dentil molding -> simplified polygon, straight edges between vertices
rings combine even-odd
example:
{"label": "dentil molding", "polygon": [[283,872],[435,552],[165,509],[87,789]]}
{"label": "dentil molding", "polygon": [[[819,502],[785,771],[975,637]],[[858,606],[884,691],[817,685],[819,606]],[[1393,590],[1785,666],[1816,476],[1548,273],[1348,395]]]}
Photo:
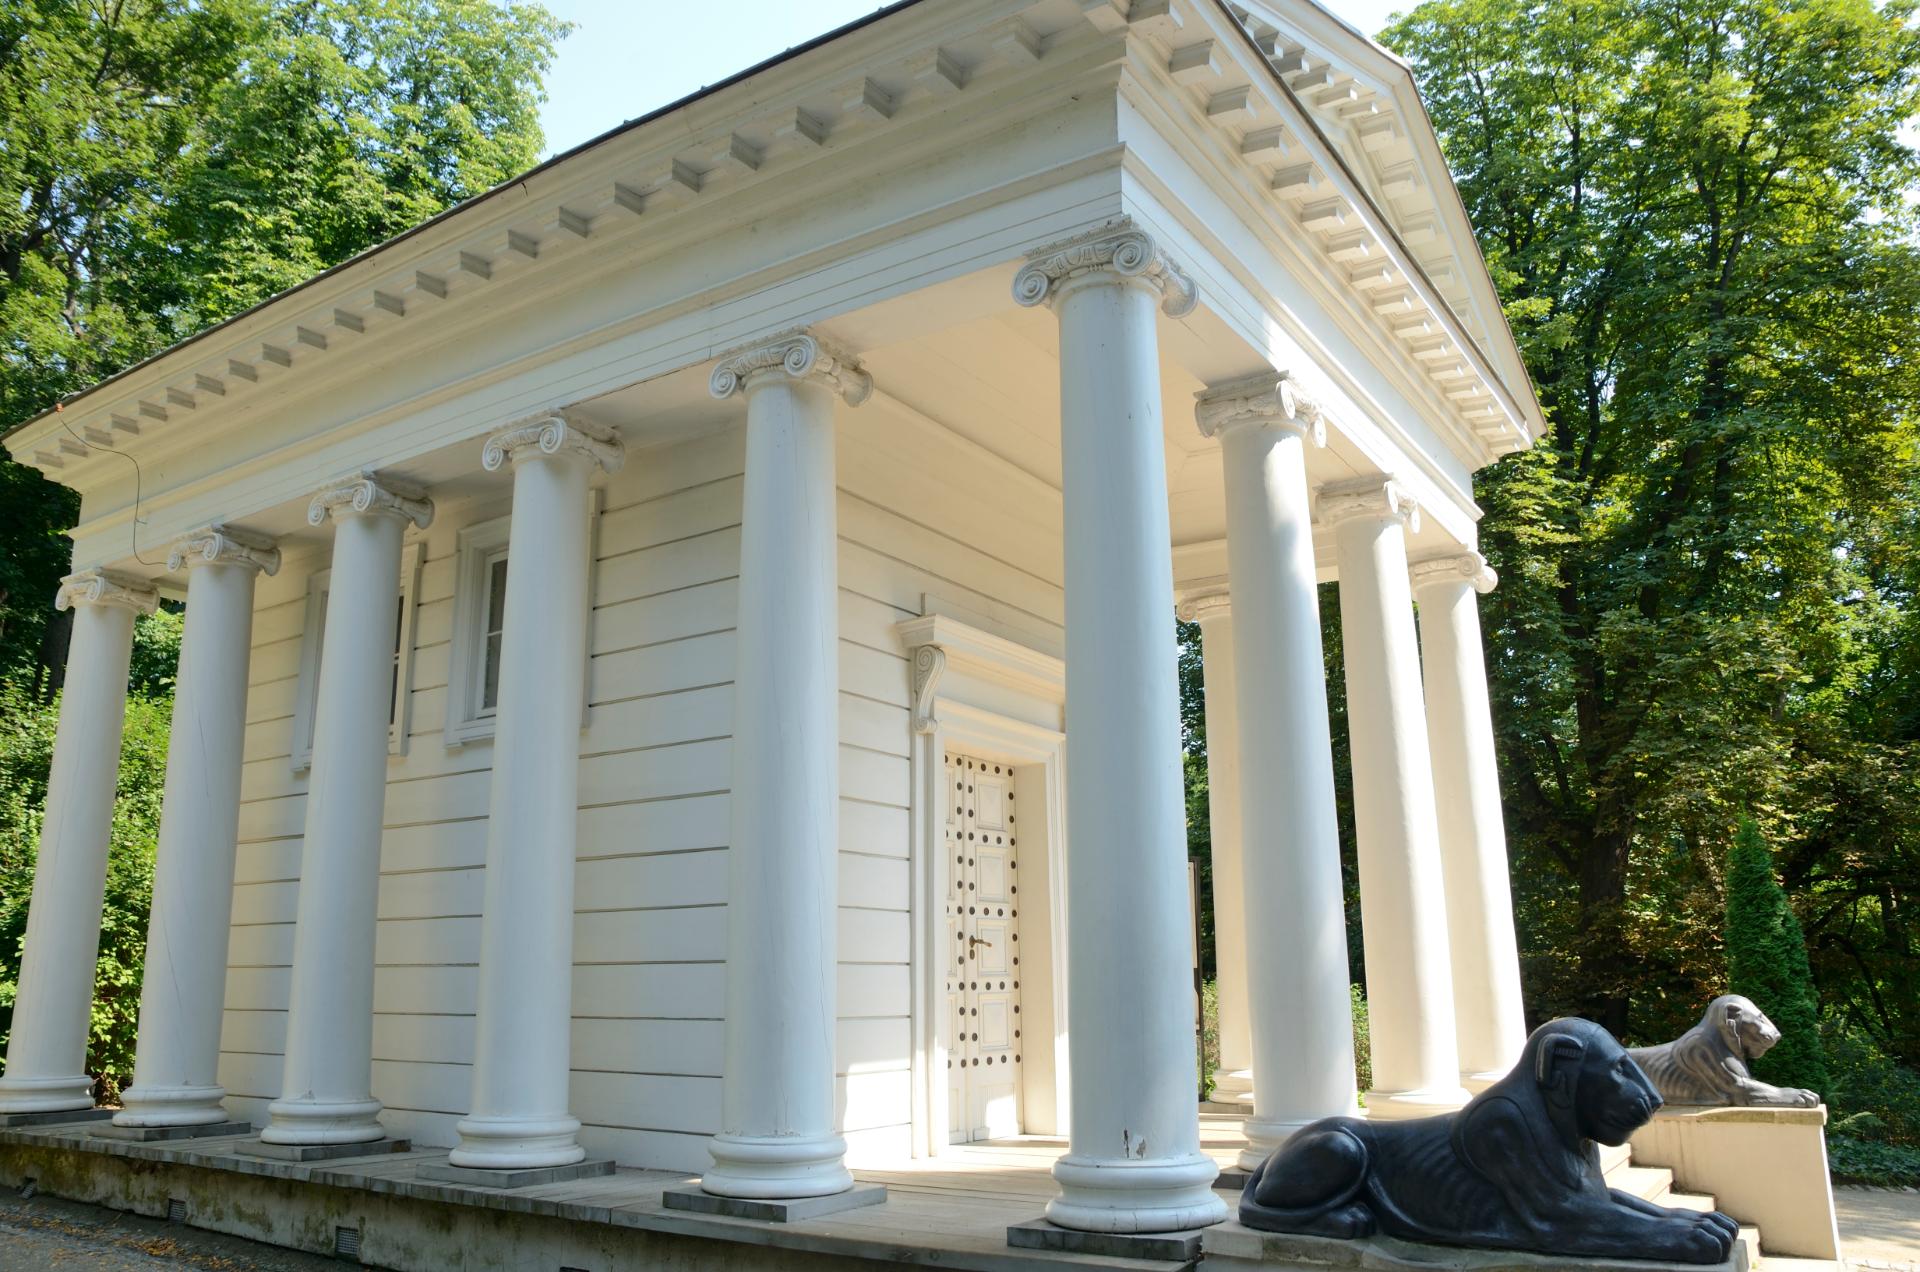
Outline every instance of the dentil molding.
{"label": "dentil molding", "polygon": [[780,371],[797,380],[816,380],[838,393],[850,406],[858,406],[868,398],[873,387],[871,378],[854,358],[806,330],[800,328],[725,354],[710,376],[709,388],[713,398],[724,399],[748,386],[757,375]]}
{"label": "dentil molding", "polygon": [[55,607],[58,612],[85,605],[118,606],[132,610],[138,614],[151,614],[157,609],[159,598],[157,590],[146,580],[138,576],[108,569],[91,569],[63,577],[56,594]]}
{"label": "dentil molding", "polygon": [[496,471],[509,462],[518,462],[522,457],[544,458],[566,453],[585,455],[609,474],[617,472],[624,463],[624,446],[611,430],[574,422],[559,414],[546,414],[521,421],[489,437],[482,449],[482,465],[489,472]]}
{"label": "dentil molding", "polygon": [[1019,305],[1030,307],[1055,300],[1070,280],[1097,273],[1109,273],[1149,284],[1160,293],[1162,311],[1176,320],[1190,314],[1197,305],[1198,293],[1193,281],[1146,233],[1134,227],[1129,219],[1110,222],[1088,233],[1044,247],[1033,253],[1013,281],[1013,295]]}
{"label": "dentil molding", "polygon": [[1470,552],[1427,558],[1409,564],[1409,572],[1412,585],[1416,590],[1425,585],[1464,581],[1481,594],[1491,593],[1498,584],[1498,576],[1479,552]]}
{"label": "dentil molding", "polygon": [[222,525],[215,525],[187,533],[170,546],[167,569],[174,571],[208,564],[243,565],[270,575],[276,574],[281,562],[280,551],[268,537]]}
{"label": "dentil molding", "polygon": [[1419,510],[1417,501],[1406,488],[1391,476],[1375,475],[1352,480],[1330,483],[1319,488],[1316,504],[1317,520],[1329,528],[1348,521],[1362,518],[1402,523],[1410,533],[1419,530]]}
{"label": "dentil molding", "polygon": [[1238,426],[1277,427],[1291,431],[1321,448],[1326,443],[1326,423],[1319,404],[1306,395],[1288,372],[1268,372],[1212,387],[1196,395],[1195,416],[1200,433],[1213,439]]}
{"label": "dentil molding", "polygon": [[319,526],[331,516],[337,519],[345,516],[380,514],[398,516],[411,520],[417,528],[424,529],[431,522],[434,512],[433,504],[419,488],[366,472],[357,477],[338,482],[323,488],[312,497],[307,518],[310,525]]}

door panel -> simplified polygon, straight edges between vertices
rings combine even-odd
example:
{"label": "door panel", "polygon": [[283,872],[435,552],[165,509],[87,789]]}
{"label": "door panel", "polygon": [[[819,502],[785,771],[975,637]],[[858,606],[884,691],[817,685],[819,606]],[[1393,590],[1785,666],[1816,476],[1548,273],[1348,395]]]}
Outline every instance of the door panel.
{"label": "door panel", "polygon": [[1020,1132],[1020,1045],[1016,814],[1011,766],[962,755],[947,756],[948,815],[946,825],[949,879],[946,922],[949,949],[948,986],[949,1139],[955,1143],[1015,1135]]}

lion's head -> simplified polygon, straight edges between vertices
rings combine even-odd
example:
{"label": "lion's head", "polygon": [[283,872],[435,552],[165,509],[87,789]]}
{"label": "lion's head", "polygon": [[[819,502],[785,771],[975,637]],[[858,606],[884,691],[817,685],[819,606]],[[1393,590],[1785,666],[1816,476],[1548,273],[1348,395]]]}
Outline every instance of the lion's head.
{"label": "lion's head", "polygon": [[1632,1132],[1646,1123],[1664,1102],[1650,1080],[1612,1035],[1595,1023],[1570,1017],[1543,1024],[1528,1042],[1534,1054],[1534,1076],[1549,1106],[1583,1138],[1613,1147],[1625,1143]]}
{"label": "lion's head", "polygon": [[1778,1028],[1750,999],[1739,995],[1722,995],[1711,1002],[1702,1022],[1703,1027],[1718,1034],[1732,1053],[1744,1061],[1750,1062],[1764,1054],[1778,1042],[1781,1036]]}

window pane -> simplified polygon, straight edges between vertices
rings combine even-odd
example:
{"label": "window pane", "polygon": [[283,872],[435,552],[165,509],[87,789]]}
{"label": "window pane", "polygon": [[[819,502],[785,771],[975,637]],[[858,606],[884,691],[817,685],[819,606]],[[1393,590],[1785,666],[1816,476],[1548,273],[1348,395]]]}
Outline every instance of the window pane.
{"label": "window pane", "polygon": [[500,669],[501,634],[495,631],[486,637],[481,707],[483,711],[492,712],[497,705]]}
{"label": "window pane", "polygon": [[504,622],[504,605],[507,576],[507,558],[503,555],[489,565],[487,615],[486,630],[489,635],[501,632]]}

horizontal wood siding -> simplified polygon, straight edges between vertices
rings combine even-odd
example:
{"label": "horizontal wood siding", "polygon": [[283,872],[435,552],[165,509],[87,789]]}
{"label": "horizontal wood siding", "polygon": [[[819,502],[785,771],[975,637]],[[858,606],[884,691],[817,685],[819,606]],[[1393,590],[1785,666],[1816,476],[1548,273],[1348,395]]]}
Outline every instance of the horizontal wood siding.
{"label": "horizontal wood siding", "polygon": [[[576,893],[572,1101],[588,1151],[636,1164],[695,1170],[707,1165],[704,1138],[719,1129],[737,578],[742,489],[738,430],[635,456],[602,493],[594,568],[588,723],[581,736]],[[838,1109],[855,1161],[903,1156],[910,1144],[909,672],[893,626],[920,611],[927,592],[1056,639],[1060,621],[1057,508],[1004,508],[993,461],[923,419],[879,403],[843,414],[840,447],[840,757]],[[376,942],[374,1081],[392,1131],[449,1144],[469,1092],[492,743],[448,747],[443,740],[459,529],[507,511],[500,501],[445,506],[422,538],[406,752],[390,760]],[[306,552],[261,585],[256,609],[242,809],[221,1072],[238,1114],[263,1121],[280,1079],[307,778],[289,767],[308,574],[327,565],[324,552]]]}

